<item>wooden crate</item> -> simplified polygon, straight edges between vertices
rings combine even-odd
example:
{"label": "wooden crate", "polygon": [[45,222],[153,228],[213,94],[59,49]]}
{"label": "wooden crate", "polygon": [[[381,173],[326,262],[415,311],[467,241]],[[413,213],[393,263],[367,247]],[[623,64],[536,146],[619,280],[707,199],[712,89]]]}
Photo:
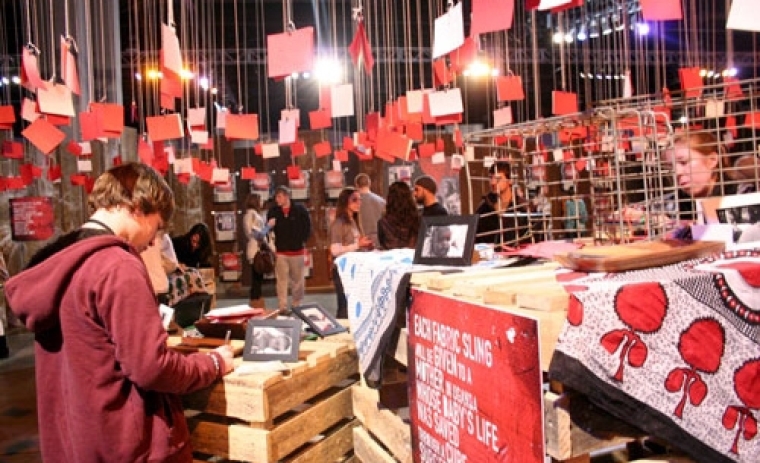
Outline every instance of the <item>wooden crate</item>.
{"label": "wooden crate", "polygon": [[411,433],[409,423],[405,420],[408,416],[408,409],[401,409],[393,410],[385,408],[380,404],[380,395],[378,391],[356,383],[352,388],[353,396],[353,407],[356,417],[361,423],[362,427],[354,429],[354,442],[356,455],[362,462],[388,461],[406,463],[412,463]]}
{"label": "wooden crate", "polygon": [[202,454],[255,463],[270,463],[280,461],[315,463],[338,461],[351,454],[353,447],[352,428],[359,424],[354,418],[351,388],[358,373],[358,363],[355,349],[351,343],[315,341],[301,343],[299,362],[287,364],[292,369],[288,372],[271,372],[242,375],[234,373],[225,377],[208,389],[185,396],[184,401],[189,415],[188,420],[194,450]]}

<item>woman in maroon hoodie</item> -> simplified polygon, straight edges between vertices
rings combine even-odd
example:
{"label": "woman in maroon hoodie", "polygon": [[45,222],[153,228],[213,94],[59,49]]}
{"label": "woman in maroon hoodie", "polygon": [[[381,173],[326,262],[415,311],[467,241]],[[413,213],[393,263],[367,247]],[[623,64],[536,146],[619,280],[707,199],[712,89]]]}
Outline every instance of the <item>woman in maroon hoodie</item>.
{"label": "woman in maroon hoodie", "polygon": [[47,462],[192,462],[188,431],[178,394],[206,387],[233,368],[232,351],[226,346],[210,353],[185,356],[166,349],[166,337],[148,275],[139,253],[152,243],[157,231],[171,217],[174,207],[173,194],[163,179],[150,167],[132,163],[113,168],[99,177],[89,198],[94,213],[81,228],[59,238],[34,256],[26,269],[6,283],[6,294],[10,307],[35,335],[36,375],[40,440],[43,460]]}

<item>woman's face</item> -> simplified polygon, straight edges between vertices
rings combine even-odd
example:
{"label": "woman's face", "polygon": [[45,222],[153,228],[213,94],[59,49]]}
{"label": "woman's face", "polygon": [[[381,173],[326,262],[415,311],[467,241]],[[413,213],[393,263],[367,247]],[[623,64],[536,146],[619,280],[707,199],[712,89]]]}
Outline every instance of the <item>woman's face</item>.
{"label": "woman's face", "polygon": [[201,239],[199,234],[195,233],[190,237],[190,243],[192,250],[196,250],[200,247],[200,243]]}
{"label": "woman's face", "polygon": [[673,161],[677,184],[681,190],[693,197],[701,197],[708,196],[711,192],[713,183],[715,170],[718,164],[718,157],[717,153],[712,153],[708,155],[703,154],[684,145],[676,145],[673,154]]}
{"label": "woman's face", "polygon": [[353,213],[359,212],[361,205],[361,196],[359,192],[355,192],[349,197],[348,204],[348,209]]}

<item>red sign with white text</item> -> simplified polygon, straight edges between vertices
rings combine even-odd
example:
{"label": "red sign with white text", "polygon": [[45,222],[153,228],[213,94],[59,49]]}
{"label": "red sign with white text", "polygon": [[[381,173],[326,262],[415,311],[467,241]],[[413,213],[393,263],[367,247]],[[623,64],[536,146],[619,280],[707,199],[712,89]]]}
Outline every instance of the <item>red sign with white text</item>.
{"label": "red sign with white text", "polygon": [[537,321],[497,310],[456,300],[437,294],[414,290],[408,320],[409,344],[408,349],[411,426],[415,463],[543,463],[545,454],[542,417],[542,374],[539,361]]}
{"label": "red sign with white text", "polygon": [[10,199],[10,209],[12,240],[17,241],[43,241],[52,237],[55,232],[55,217],[52,197],[21,197]]}

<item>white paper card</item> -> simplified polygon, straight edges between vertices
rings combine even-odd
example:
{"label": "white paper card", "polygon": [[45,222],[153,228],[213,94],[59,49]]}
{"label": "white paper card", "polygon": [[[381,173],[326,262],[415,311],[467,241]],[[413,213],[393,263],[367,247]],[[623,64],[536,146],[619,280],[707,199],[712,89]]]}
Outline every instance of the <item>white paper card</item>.
{"label": "white paper card", "polygon": [[496,158],[492,156],[487,156],[483,158],[484,169],[490,169],[491,166],[496,162]]}
{"label": "white paper card", "polygon": [[332,162],[332,170],[335,171],[340,172],[342,169],[341,163],[339,160],[335,159]]}
{"label": "white paper card", "polygon": [[225,184],[230,183],[230,174],[229,169],[225,168],[214,168],[212,171],[212,183],[221,183]]}
{"label": "white paper card", "polygon": [[225,129],[226,127],[226,117],[229,111],[225,108],[219,108],[217,111],[216,128],[219,129]]}
{"label": "white paper card", "polygon": [[633,95],[633,89],[632,82],[630,74],[630,71],[626,71],[624,76],[623,83],[623,97],[626,98],[631,98]]}
{"label": "white paper card", "polygon": [[168,163],[173,165],[176,161],[176,154],[174,146],[165,146],[163,150],[167,158]]}
{"label": "white paper card", "polygon": [[183,69],[181,52],[178,38],[177,37],[174,28],[162,23],[162,41],[163,61],[164,67],[174,72],[175,74],[180,75]]}
{"label": "white paper card", "polygon": [[300,110],[297,108],[293,109],[287,109],[281,110],[281,120],[288,119],[295,119],[295,127],[298,128],[300,127]]}
{"label": "white paper card", "polygon": [[208,131],[202,131],[194,130],[190,132],[191,142],[196,144],[203,145],[207,144],[208,142],[209,135]]}
{"label": "white paper card", "polygon": [[354,103],[353,84],[343,84],[331,87],[330,92],[332,118],[350,116],[354,116]]}
{"label": "white paper card", "polygon": [[475,159],[475,150],[474,146],[468,146],[470,145],[466,146],[464,151],[465,155],[465,159],[469,162],[470,161],[474,161]]}
{"label": "white paper card", "polygon": [[465,161],[463,156],[459,154],[453,154],[451,157],[451,169],[456,171],[460,170],[463,166]]}
{"label": "white paper card", "polygon": [[421,90],[412,90],[406,92],[407,111],[411,114],[419,113],[423,113],[423,102],[424,92]]}
{"label": "white paper card", "polygon": [[567,4],[571,2],[571,0],[541,0],[538,7],[538,10],[543,11],[558,7]]}
{"label": "white paper card", "polygon": [[564,153],[562,149],[561,148],[557,148],[552,151],[553,159],[554,162],[562,162],[564,159]]}
{"label": "white paper card", "polygon": [[461,92],[461,89],[456,88],[433,92],[428,95],[430,110],[430,115],[433,117],[439,117],[454,114],[458,114],[463,112],[463,104]]}
{"label": "white paper card", "polygon": [[188,108],[187,123],[188,127],[196,127],[205,126],[206,108],[202,107],[200,108]]}
{"label": "white paper card", "polygon": [[705,117],[712,118],[720,117],[724,116],[725,109],[725,105],[723,100],[715,99],[708,99],[705,103]]}
{"label": "white paper card", "polygon": [[88,140],[87,142],[80,142],[79,144],[81,148],[82,152],[82,155],[91,155],[92,153],[92,149],[91,144]]}
{"label": "white paper card", "polygon": [[498,127],[511,124],[513,120],[512,119],[512,112],[511,107],[507,106],[493,111],[494,123],[494,127]]}
{"label": "white paper card", "polygon": [[175,310],[172,308],[164,304],[159,304],[159,313],[161,318],[163,329],[168,330],[170,325],[173,320]]}
{"label": "white paper card", "polygon": [[75,117],[75,112],[71,90],[64,85],[55,84],[50,82],[45,82],[45,88],[41,87],[37,89],[37,100],[41,113],[57,115],[71,117]]}
{"label": "white paper card", "polygon": [[280,155],[279,145],[276,143],[267,143],[262,145],[262,157],[266,159],[279,157]]}
{"label": "white paper card", "polygon": [[434,36],[433,60],[452,51],[460,47],[464,42],[464,27],[463,22],[462,1],[457,4],[443,15],[435,19]]}
{"label": "white paper card", "polygon": [[729,14],[726,27],[727,29],[742,30],[760,32],[760,9],[757,8],[757,0],[733,0]]}
{"label": "white paper card", "polygon": [[37,104],[32,100],[28,98],[24,98],[21,109],[21,115],[23,119],[29,122],[33,122],[39,118],[41,114],[37,112]]}
{"label": "white paper card", "polygon": [[290,144],[296,142],[296,119],[292,118],[284,118],[279,121],[279,144]]}
{"label": "white paper card", "polygon": [[176,159],[173,164],[173,169],[175,174],[193,174],[193,168],[192,157]]}
{"label": "white paper card", "polygon": [[444,164],[445,162],[445,153],[443,152],[435,152],[431,158],[432,165],[433,164]]}
{"label": "white paper card", "polygon": [[77,159],[77,167],[79,172],[92,172],[92,161],[89,159]]}

